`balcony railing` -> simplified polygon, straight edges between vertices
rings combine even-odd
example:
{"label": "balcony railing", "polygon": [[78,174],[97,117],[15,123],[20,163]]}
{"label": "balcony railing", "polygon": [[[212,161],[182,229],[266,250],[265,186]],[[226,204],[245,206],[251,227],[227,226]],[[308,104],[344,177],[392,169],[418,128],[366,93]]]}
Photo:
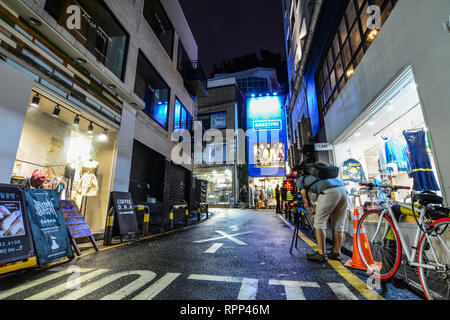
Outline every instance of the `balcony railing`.
{"label": "balcony railing", "polygon": [[207,77],[202,66],[200,61],[195,60],[193,61],[184,61],[179,64],[179,69],[182,76],[184,80],[186,87],[191,94],[197,97],[199,96],[203,96],[207,95]]}

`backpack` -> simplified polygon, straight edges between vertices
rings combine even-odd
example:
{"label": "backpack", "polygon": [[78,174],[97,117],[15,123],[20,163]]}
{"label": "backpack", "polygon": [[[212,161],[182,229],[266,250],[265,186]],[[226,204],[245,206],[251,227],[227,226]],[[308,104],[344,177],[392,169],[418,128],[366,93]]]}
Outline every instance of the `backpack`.
{"label": "backpack", "polygon": [[307,165],[306,166],[306,173],[315,177],[320,180],[333,179],[337,178],[339,175],[339,168],[335,166],[329,164],[319,163],[315,163]]}

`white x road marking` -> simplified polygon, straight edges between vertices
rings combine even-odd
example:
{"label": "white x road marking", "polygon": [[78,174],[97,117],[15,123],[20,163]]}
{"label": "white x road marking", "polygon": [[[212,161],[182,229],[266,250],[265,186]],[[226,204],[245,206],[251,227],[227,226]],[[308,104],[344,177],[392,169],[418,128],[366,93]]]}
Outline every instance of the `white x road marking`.
{"label": "white x road marking", "polygon": [[235,238],[235,236],[252,233],[252,231],[244,232],[231,235],[228,234],[222,231],[219,231],[217,230],[215,231],[223,236],[209,239],[194,241],[194,243],[200,243],[213,241],[226,238],[240,245],[247,245],[247,243]]}

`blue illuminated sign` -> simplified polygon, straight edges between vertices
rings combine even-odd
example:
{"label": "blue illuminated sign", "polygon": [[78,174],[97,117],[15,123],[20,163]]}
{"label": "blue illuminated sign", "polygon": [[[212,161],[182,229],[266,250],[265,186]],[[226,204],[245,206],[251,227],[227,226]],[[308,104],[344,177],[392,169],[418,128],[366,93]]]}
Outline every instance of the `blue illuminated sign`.
{"label": "blue illuminated sign", "polygon": [[254,121],[253,124],[253,128],[255,131],[272,130],[281,130],[282,128],[282,121],[280,120],[262,120],[258,121]]}
{"label": "blue illuminated sign", "polygon": [[264,95],[257,97],[249,97],[247,100],[247,130],[254,132],[248,135],[248,169],[249,177],[282,177],[286,175],[285,166],[285,159],[287,151],[287,135],[285,117],[285,113],[283,105],[283,98],[278,95]]}

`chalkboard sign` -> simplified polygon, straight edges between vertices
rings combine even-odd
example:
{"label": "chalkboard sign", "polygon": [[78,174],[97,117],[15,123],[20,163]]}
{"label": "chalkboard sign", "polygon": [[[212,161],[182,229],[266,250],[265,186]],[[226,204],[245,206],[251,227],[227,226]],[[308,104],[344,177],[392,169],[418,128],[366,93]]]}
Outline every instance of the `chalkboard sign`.
{"label": "chalkboard sign", "polygon": [[96,251],[100,251],[96,243],[89,226],[86,222],[79,209],[75,201],[70,201],[62,200],[61,202],[62,212],[68,229],[71,242],[77,254],[78,255],[82,255],[76,243],[76,239],[81,238],[88,237],[96,250]]}
{"label": "chalkboard sign", "polygon": [[27,259],[35,255],[33,242],[26,210],[24,193],[22,188],[18,186],[4,185],[0,183],[0,264],[4,264]]}
{"label": "chalkboard sign", "polygon": [[115,208],[116,216],[115,220],[118,222],[113,225],[118,225],[118,229],[121,237],[124,238],[136,237],[139,233],[137,223],[137,219],[135,210],[131,195],[131,193],[117,192],[112,192],[112,198],[113,204]]}
{"label": "chalkboard sign", "polygon": [[65,257],[72,259],[75,257],[71,247],[65,220],[62,213],[58,195],[55,190],[33,189],[26,189],[25,193],[27,204],[27,209],[37,255],[40,266],[45,265],[54,260]]}

